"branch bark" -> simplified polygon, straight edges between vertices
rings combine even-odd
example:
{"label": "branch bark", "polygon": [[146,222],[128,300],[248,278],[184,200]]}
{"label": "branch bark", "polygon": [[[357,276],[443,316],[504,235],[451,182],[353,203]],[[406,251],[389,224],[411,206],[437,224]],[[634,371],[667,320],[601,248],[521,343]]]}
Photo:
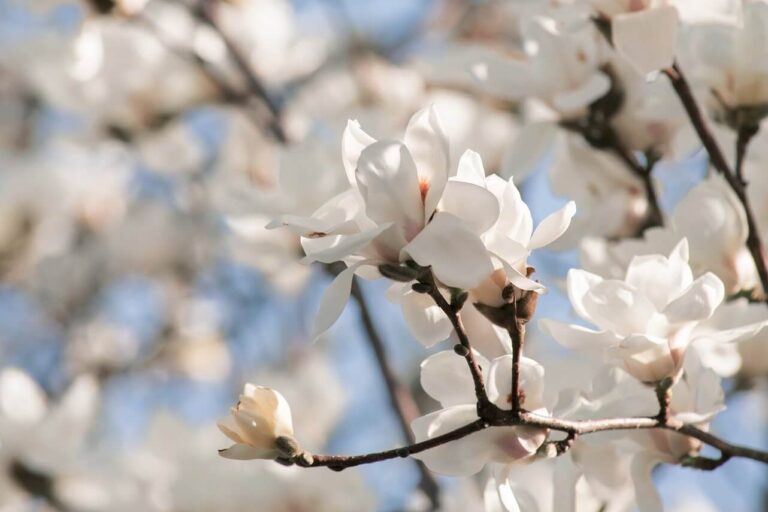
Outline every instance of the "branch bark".
{"label": "branch bark", "polygon": [[746,191],[746,185],[736,172],[731,169],[700,108],[685,76],[677,63],[673,63],[672,68],[664,70],[685,109],[690,121],[709,156],[711,164],[722,175],[741,203],[746,215],[749,233],[746,244],[754,262],[763,288],[763,300],[768,302],[768,265],[766,261],[764,245]]}

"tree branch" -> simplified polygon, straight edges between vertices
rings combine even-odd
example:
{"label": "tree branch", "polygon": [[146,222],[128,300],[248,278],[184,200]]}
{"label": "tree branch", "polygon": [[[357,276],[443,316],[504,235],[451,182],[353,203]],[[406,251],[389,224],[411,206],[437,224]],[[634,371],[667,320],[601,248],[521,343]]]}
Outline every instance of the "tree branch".
{"label": "tree branch", "polygon": [[459,315],[460,304],[458,308],[447,302],[439,290],[431,270],[426,270],[419,279],[420,283],[428,286],[427,292],[437,305],[445,314],[449,319],[456,333],[460,343],[461,350],[456,351],[465,358],[472,376],[479,409],[493,406],[488,397],[483,378],[482,370],[476,362],[472,348],[465,329]]}
{"label": "tree branch", "polygon": [[234,42],[224,31],[219,24],[215,11],[218,0],[203,0],[199,7],[194,13],[199,21],[209,27],[220,37],[226,48],[229,56],[244,78],[251,93],[263,102],[272,117],[268,125],[271,132],[279,142],[285,143],[287,139],[280,120],[280,110],[277,104],[272,98],[248,62],[248,60]]}
{"label": "tree branch", "polygon": [[[291,462],[303,467],[321,467],[325,466],[337,471],[350,467],[379,462],[396,458],[403,458],[439,446],[452,442],[487,428],[498,427],[526,426],[561,431],[568,434],[564,440],[554,443],[562,443],[562,447],[556,447],[557,455],[565,453],[574,439],[578,436],[607,431],[663,429],[676,432],[698,440],[719,450],[721,454],[720,459],[706,459],[710,462],[702,462],[701,466],[707,465],[717,467],[733,457],[745,458],[768,464],[768,452],[729,443],[697,427],[672,420],[662,423],[655,417],[636,417],[575,421],[546,417],[524,412],[517,416],[512,415],[510,411],[504,411],[504,415],[492,421],[480,419],[439,436],[424,441],[399,448],[362,455],[349,456],[337,455],[306,455],[298,457]],[[681,464],[700,467],[690,462],[690,458],[683,458]]]}
{"label": "tree branch", "polygon": [[[737,173],[732,171],[699,106],[685,76],[676,62],[671,68],[664,70],[685,109],[690,121],[709,156],[710,161],[717,171],[722,175],[741,203],[746,215],[748,227],[748,237],[746,243],[757,270],[763,290],[763,300],[768,300],[768,264],[766,260],[764,247],[750,202],[747,196],[745,185]],[[742,154],[740,159],[737,154],[737,159],[740,173]],[[744,152],[747,144],[744,144]]]}

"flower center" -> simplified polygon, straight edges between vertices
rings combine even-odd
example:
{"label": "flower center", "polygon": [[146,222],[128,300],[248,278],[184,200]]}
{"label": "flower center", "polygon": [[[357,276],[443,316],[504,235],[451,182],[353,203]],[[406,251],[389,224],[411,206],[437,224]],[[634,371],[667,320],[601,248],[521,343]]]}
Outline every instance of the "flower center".
{"label": "flower center", "polygon": [[426,197],[430,187],[430,182],[426,180],[420,180],[419,183],[419,189],[422,201],[422,203],[426,203]]}

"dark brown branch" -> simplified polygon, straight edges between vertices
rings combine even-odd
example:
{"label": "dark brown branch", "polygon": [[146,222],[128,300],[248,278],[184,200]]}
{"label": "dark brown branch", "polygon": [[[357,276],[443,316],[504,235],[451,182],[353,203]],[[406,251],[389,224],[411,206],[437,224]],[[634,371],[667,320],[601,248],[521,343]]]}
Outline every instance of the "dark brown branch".
{"label": "dark brown branch", "polygon": [[284,143],[287,139],[280,120],[280,109],[255,73],[248,61],[236,44],[220,26],[215,11],[218,0],[202,0],[200,7],[195,13],[199,21],[209,27],[220,37],[226,48],[229,56],[244,78],[251,93],[262,101],[268,110],[271,116],[269,127],[272,133],[279,142]]}
{"label": "dark brown branch", "polygon": [[[563,444],[560,448],[556,446],[557,454],[565,453],[574,439],[578,436],[607,431],[663,429],[679,433],[698,440],[721,451],[720,459],[711,459],[701,465],[720,466],[733,457],[747,458],[768,464],[768,452],[729,443],[697,427],[669,419],[664,425],[655,417],[636,417],[595,420],[573,421],[541,416],[525,412],[517,416],[512,415],[510,411],[505,411],[507,415],[492,422],[481,419],[436,437],[417,443],[399,448],[362,455],[351,456],[333,455],[304,455],[291,462],[303,467],[327,467],[339,471],[349,467],[406,457],[462,438],[487,428],[494,427],[528,426],[561,431],[568,434],[564,440],[554,442]],[[691,457],[680,460],[683,465],[691,461]]]}
{"label": "dark brown branch", "polygon": [[654,183],[652,177],[653,163],[644,167],[640,164],[632,153],[620,144],[617,137],[612,137],[613,141],[610,147],[610,151],[616,155],[627,167],[633,174],[641,180],[648,203],[649,211],[644,223],[638,230],[640,235],[646,229],[651,227],[662,226],[664,223],[663,215]]}
{"label": "dark brown branch", "polygon": [[338,471],[350,467],[398,458],[403,458],[457,440],[484,429],[488,425],[482,420],[478,419],[474,422],[439,436],[417,443],[394,449],[362,455],[353,456],[327,455],[313,455],[310,462],[306,464],[299,460],[296,461],[297,465],[308,467],[320,467],[325,466]]}
{"label": "dark brown branch", "polygon": [[436,304],[445,314],[449,319],[456,333],[462,348],[461,354],[466,360],[472,376],[479,409],[483,408],[487,408],[493,405],[488,398],[481,369],[475,359],[473,351],[465,329],[459,315],[459,309],[450,304],[442,295],[431,272],[427,270],[418,281],[421,283],[428,286],[428,293],[432,298]]}
{"label": "dark brown branch", "polygon": [[666,69],[665,72],[685,109],[690,121],[709,156],[710,162],[724,178],[743,206],[746,215],[748,227],[748,237],[746,243],[756,267],[763,289],[764,301],[768,295],[768,265],[766,261],[764,245],[747,195],[745,185],[736,173],[732,171],[699,106],[687,80],[676,62],[672,68]]}
{"label": "dark brown branch", "polygon": [[521,410],[521,405],[520,372],[520,363],[525,337],[525,324],[518,318],[517,311],[518,300],[515,300],[513,304],[514,317],[510,323],[508,330],[511,339],[513,360],[512,365],[512,379],[511,396],[512,410],[513,414],[519,414]]}

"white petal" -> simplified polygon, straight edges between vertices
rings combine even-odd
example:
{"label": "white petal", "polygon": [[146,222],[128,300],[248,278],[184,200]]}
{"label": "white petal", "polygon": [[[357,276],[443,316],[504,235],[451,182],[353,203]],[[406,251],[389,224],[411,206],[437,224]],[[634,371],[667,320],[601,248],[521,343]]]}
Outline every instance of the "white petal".
{"label": "white petal", "polygon": [[633,65],[640,74],[644,75],[654,71],[670,67],[674,60],[677,43],[679,22],[677,9],[672,6],[662,6],[637,12],[620,14],[612,18],[612,39],[617,51]]}
{"label": "white petal", "polygon": [[357,120],[349,120],[342,136],[342,161],[350,184],[354,186],[356,182],[356,171],[361,152],[368,146],[377,141],[364,131]]}
{"label": "white petal", "polygon": [[233,444],[230,448],[219,450],[219,455],[224,458],[236,460],[269,459],[274,459],[277,455],[277,451],[273,449],[266,450],[261,448],[258,448],[243,444]]}
{"label": "white petal", "polygon": [[456,179],[482,187],[485,187],[486,180],[486,176],[481,157],[477,152],[467,149],[460,157]]}
{"label": "white petal", "polygon": [[[465,359],[451,350],[439,352],[430,356],[421,363],[421,375],[420,379],[421,385],[425,392],[440,403],[445,408],[456,405],[473,404],[476,400],[474,383]],[[482,356],[476,353],[475,357],[482,370],[487,371],[488,361]]]}
{"label": "white petal", "polygon": [[663,311],[670,323],[704,320],[710,317],[724,299],[724,286],[721,280],[709,271],[695,281],[677,298],[670,303]]}
{"label": "white petal", "polygon": [[341,315],[347,303],[351,289],[354,274],[358,267],[365,264],[369,264],[368,260],[363,260],[349,267],[340,273],[328,287],[323,294],[318,312],[316,316],[312,333],[311,339],[315,340],[332,326]]}
{"label": "white petal", "polygon": [[[491,457],[492,452],[496,449],[492,432],[495,428],[491,428],[471,434],[458,440],[413,455],[413,457],[422,461],[431,471],[450,476],[469,476],[477,473],[482,470]],[[471,423],[478,419],[475,405],[462,405],[448,408],[415,419],[411,425],[416,441],[420,442],[446,433]]]}
{"label": "white petal", "polygon": [[508,479],[497,479],[497,490],[499,498],[504,508],[508,512],[521,512],[520,507],[513,491]]}
{"label": "white petal", "polygon": [[663,512],[663,506],[659,495],[653,483],[651,471],[658,462],[646,454],[638,454],[634,458],[631,464],[630,469],[635,491],[635,499],[640,511],[641,512]]}
{"label": "white petal", "polygon": [[[506,355],[494,359],[491,363],[487,380],[489,398],[502,408],[507,409],[511,408],[512,355]],[[543,406],[543,395],[544,369],[539,363],[532,359],[523,356],[520,361],[520,388],[525,392],[525,408],[529,410],[538,409]]]}
{"label": "white petal", "polygon": [[601,352],[607,348],[618,344],[620,340],[616,335],[607,331],[595,331],[578,325],[568,324],[554,320],[548,319],[541,319],[538,323],[540,329],[555,339],[558,343],[567,348],[580,351],[588,351],[597,353]]}
{"label": "white petal", "polygon": [[464,221],[469,229],[475,233],[482,234],[494,225],[499,217],[500,209],[498,201],[494,195],[490,192],[486,188],[462,181],[450,180],[446,185],[442,198],[439,204],[439,211],[452,214]]}
{"label": "white petal", "polygon": [[424,224],[424,212],[416,166],[412,157],[408,150],[402,143],[390,141],[378,141],[365,148],[362,152],[357,167],[357,185],[365,202],[365,214],[377,224],[394,223],[402,229],[406,238],[411,239]]}
{"label": "white petal", "polygon": [[668,258],[658,254],[643,255],[633,257],[627,269],[625,281],[636,288],[652,301],[657,311],[661,311],[676,297],[692,283],[693,279],[692,271],[686,260],[679,257],[680,251],[687,251],[687,242],[684,238]]}
{"label": "white petal", "polygon": [[564,512],[576,512],[576,485],[582,473],[576,465],[572,461],[571,457],[559,457],[556,462],[553,474],[553,482],[556,490],[553,494],[553,511]]}
{"label": "white petal", "polygon": [[570,269],[567,275],[567,289],[570,302],[575,312],[583,319],[595,323],[588,313],[583,304],[585,296],[592,287],[602,282],[603,278],[595,274],[579,269]]}
{"label": "white petal", "polygon": [[409,255],[422,266],[431,266],[436,277],[446,285],[466,289],[475,287],[493,271],[493,265],[483,243],[477,235],[468,229],[460,219],[448,213],[438,212],[427,226],[404,248],[404,252]]}
{"label": "white petal", "polygon": [[532,220],[530,211],[528,207],[523,201],[517,188],[511,178],[506,184],[502,193],[500,217],[496,229],[513,240],[527,247],[529,244],[532,232]]}
{"label": "white petal", "polygon": [[449,319],[445,314],[432,300],[429,296],[411,291],[407,291],[399,302],[400,303],[405,321],[414,337],[427,348],[449,338],[452,331],[452,325]]}
{"label": "white petal", "polygon": [[301,240],[302,246],[307,254],[301,261],[306,264],[316,261],[324,263],[332,263],[337,261],[341,261],[345,258],[360,251],[390,228],[393,224],[384,224],[362,232],[351,235],[336,235],[319,238],[304,238]]}
{"label": "white petal", "polygon": [[525,123],[515,139],[504,154],[499,175],[505,179],[509,179],[514,176],[518,183],[522,183],[537,167],[543,159],[553,142],[557,133],[557,124],[550,122],[534,122]]}
{"label": "white petal", "polygon": [[591,287],[584,296],[582,305],[590,318],[600,327],[611,331],[622,336],[627,336],[634,333],[641,333],[646,332],[648,324],[656,312],[653,303],[635,288],[625,282],[616,280],[605,280]]}
{"label": "white petal", "polygon": [[449,176],[449,157],[448,142],[434,106],[430,106],[417,112],[411,119],[406,129],[404,140],[405,144],[413,157],[418,173],[419,180],[430,184],[425,199],[425,215],[430,215],[437,205]]}
{"label": "white petal", "polygon": [[43,391],[37,383],[23,371],[15,368],[6,368],[0,375],[0,414],[12,422],[23,424],[30,424],[35,423],[42,419],[47,410],[46,399]]}
{"label": "white petal", "polygon": [[560,237],[567,229],[570,224],[572,218],[576,212],[576,206],[573,201],[569,201],[564,207],[546,217],[537,227],[530,240],[529,249],[534,249],[546,246]]}

